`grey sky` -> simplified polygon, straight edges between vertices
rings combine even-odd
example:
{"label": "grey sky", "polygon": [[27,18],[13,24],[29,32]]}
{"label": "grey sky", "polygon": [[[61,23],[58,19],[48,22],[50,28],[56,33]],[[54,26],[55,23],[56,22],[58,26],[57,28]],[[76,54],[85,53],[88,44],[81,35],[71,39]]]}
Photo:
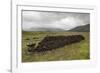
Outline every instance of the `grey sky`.
{"label": "grey sky", "polygon": [[90,14],[88,13],[79,13],[65,12],[66,13],[62,12],[50,12],[36,11],[23,11],[22,14],[22,29],[25,30],[30,30],[32,28],[58,28],[66,30],[69,30],[78,26],[87,25],[85,24],[90,24]]}

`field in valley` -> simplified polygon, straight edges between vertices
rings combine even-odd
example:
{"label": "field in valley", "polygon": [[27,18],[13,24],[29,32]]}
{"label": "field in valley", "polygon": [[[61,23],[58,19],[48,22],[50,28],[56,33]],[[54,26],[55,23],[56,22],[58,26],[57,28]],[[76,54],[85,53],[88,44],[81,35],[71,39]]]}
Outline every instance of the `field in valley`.
{"label": "field in valley", "polygon": [[[89,45],[90,47],[89,43],[90,41],[89,38],[89,32],[37,32],[33,31],[35,32],[30,31],[28,32],[29,31],[25,32],[27,31],[22,31],[22,62],[32,62],[47,61],[55,61],[70,60],[85,60],[90,58],[90,49]],[[57,50],[48,51],[44,53],[36,53],[28,54],[27,49],[28,49],[27,44],[27,43],[32,42],[36,44],[37,46],[38,44],[44,37],[48,35],[49,36],[57,36],[62,35],[66,36],[71,35],[79,35],[79,34],[84,36],[85,38],[85,40],[83,40],[80,42],[69,45],[67,45],[61,48],[55,49]]]}

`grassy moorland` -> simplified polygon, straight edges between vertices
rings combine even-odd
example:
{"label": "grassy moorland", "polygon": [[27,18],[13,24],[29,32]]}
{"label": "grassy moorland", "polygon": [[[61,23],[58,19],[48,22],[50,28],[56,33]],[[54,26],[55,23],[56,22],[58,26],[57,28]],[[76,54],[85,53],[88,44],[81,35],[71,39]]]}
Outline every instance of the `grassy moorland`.
{"label": "grassy moorland", "polygon": [[[90,57],[89,53],[90,55],[89,49],[90,51],[89,46],[89,32],[27,32],[23,31],[22,34],[22,62],[31,62],[46,61],[54,61],[69,60],[85,60],[90,58]],[[48,35],[49,36],[50,36],[65,35],[63,36],[72,35],[78,35],[76,34],[80,34],[84,36],[85,38],[85,40],[83,40],[80,42],[69,45],[67,45],[61,48],[55,49],[57,50],[48,51],[44,53],[36,53],[28,54],[27,50],[28,46],[27,48],[27,43],[31,42],[36,43],[37,46],[38,44],[44,37]]]}

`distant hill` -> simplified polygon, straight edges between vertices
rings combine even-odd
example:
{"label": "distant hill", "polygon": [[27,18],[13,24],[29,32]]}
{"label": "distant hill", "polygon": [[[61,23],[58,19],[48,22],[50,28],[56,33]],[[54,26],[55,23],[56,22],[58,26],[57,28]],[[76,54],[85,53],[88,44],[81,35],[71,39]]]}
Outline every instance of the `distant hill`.
{"label": "distant hill", "polygon": [[46,31],[50,32],[57,31],[66,31],[66,30],[58,28],[31,28],[28,30],[23,30],[26,31]]}
{"label": "distant hill", "polygon": [[87,24],[87,25],[75,27],[75,28],[68,30],[63,29],[59,28],[48,28],[50,27],[46,28],[42,28],[44,27],[38,28],[32,28],[25,30],[22,31],[42,31],[55,32],[57,31],[60,32],[66,31],[70,32],[68,31],[77,32],[89,32],[90,30],[90,24]]}
{"label": "distant hill", "polygon": [[80,26],[79,26],[68,31],[74,31],[77,32],[75,31],[80,32],[89,32],[90,30],[90,24],[86,24],[88,25]]}

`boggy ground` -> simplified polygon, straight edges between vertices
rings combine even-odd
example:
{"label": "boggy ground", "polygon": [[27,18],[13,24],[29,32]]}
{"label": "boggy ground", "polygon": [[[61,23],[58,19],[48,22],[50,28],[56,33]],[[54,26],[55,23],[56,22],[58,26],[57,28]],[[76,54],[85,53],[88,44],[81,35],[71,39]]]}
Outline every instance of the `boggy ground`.
{"label": "boggy ground", "polygon": [[[27,32],[23,31],[22,34],[22,62],[32,62],[36,61],[34,62],[41,61],[53,61],[68,60],[83,60],[88,59],[90,58],[89,45],[89,32]],[[79,41],[81,42],[70,44],[72,45],[67,45],[63,47],[53,50],[42,53],[34,53],[30,54],[27,52],[28,46],[27,48],[27,43],[33,42],[31,43],[36,43],[36,47],[40,41],[44,39],[45,36],[66,36],[70,35],[81,35],[85,37],[85,40]]]}

